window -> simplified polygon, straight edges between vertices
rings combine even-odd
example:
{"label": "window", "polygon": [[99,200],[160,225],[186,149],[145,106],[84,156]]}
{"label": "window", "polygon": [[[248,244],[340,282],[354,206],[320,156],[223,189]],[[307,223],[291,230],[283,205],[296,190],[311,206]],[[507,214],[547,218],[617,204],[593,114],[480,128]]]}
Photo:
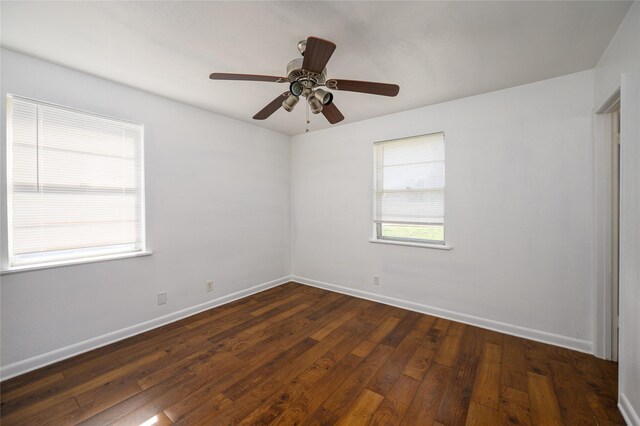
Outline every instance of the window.
{"label": "window", "polygon": [[77,260],[144,251],[143,129],[142,125],[9,95],[7,99],[7,129],[8,267]]}
{"label": "window", "polygon": [[374,217],[376,228],[377,239],[444,245],[444,200],[445,178],[444,132],[425,135],[375,143],[375,212]]}

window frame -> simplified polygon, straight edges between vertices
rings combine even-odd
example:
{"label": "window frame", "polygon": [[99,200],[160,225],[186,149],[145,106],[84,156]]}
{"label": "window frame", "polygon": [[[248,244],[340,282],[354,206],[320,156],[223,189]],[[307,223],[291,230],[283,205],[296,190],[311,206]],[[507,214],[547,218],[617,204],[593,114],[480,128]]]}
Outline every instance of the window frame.
{"label": "window frame", "polygon": [[[447,245],[446,218],[446,203],[444,203],[443,210],[443,223],[411,222],[389,221],[377,221],[375,217],[377,206],[377,170],[376,145],[412,138],[441,134],[445,152],[445,185],[442,189],[444,197],[446,193],[446,135],[444,130],[432,132],[412,135],[391,139],[376,141],[373,144],[373,211],[374,215],[373,220],[373,237],[369,242],[421,247],[434,248],[449,250],[451,246]],[[382,230],[383,224],[390,224],[426,226],[442,226],[443,236],[443,240],[436,240],[412,238],[394,237],[384,236]],[[432,162],[425,158],[424,162]]]}
{"label": "window frame", "polygon": [[[376,234],[375,238],[379,240],[383,240],[405,242],[429,245],[439,245],[444,246],[445,242],[446,234],[444,220],[442,224],[438,223],[413,223],[415,224],[404,222],[390,222],[387,221],[383,222],[373,222],[376,227]],[[438,240],[420,239],[414,238],[392,237],[384,236],[382,233],[382,224],[389,224],[427,226],[442,226],[443,230],[443,240]]]}
{"label": "window frame", "polygon": [[[146,224],[146,193],[145,170],[145,127],[143,123],[63,105],[36,99],[11,93],[7,93],[5,97],[5,120],[6,130],[5,134],[6,142],[5,158],[6,182],[5,192],[6,196],[6,258],[2,259],[2,266],[0,270],[2,274],[70,265],[134,257],[147,256],[152,254],[147,245]],[[140,137],[139,158],[140,162],[139,191],[139,205],[140,237],[139,247],[135,250],[110,252],[106,250],[101,253],[93,247],[87,247],[69,250],[87,251],[87,255],[69,258],[56,258],[55,254],[48,258],[44,255],[42,261],[34,262],[16,262],[14,253],[13,204],[14,189],[13,184],[13,130],[12,103],[13,99],[33,104],[98,118],[140,127]]]}

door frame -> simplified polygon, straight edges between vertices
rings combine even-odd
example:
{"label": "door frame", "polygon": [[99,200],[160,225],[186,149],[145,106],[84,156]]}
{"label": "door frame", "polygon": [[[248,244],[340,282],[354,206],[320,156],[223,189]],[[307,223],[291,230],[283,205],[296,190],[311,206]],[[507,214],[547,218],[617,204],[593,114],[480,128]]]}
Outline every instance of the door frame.
{"label": "door frame", "polygon": [[593,179],[593,206],[594,218],[592,275],[593,279],[593,352],[596,356],[611,360],[617,360],[617,351],[613,350],[614,341],[613,334],[614,321],[613,314],[612,251],[612,219],[613,139],[613,130],[612,113],[620,109],[621,101],[621,91],[619,86],[598,109],[594,110]]}

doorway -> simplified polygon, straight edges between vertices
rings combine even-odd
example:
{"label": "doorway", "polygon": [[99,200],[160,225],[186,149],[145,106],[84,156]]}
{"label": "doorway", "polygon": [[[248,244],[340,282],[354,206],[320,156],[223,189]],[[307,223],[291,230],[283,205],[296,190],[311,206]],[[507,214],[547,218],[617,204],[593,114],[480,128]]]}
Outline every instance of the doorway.
{"label": "doorway", "polygon": [[594,352],[597,356],[614,361],[618,361],[619,335],[619,292],[620,224],[621,153],[620,134],[622,114],[621,103],[621,91],[618,87],[596,112],[594,119],[594,227],[594,256],[593,271],[595,279],[594,292]]}
{"label": "doorway", "polygon": [[614,105],[615,109],[609,113],[611,120],[611,173],[611,270],[611,358],[614,362],[618,360],[619,337],[619,259],[620,237],[620,130],[620,111],[619,102]]}

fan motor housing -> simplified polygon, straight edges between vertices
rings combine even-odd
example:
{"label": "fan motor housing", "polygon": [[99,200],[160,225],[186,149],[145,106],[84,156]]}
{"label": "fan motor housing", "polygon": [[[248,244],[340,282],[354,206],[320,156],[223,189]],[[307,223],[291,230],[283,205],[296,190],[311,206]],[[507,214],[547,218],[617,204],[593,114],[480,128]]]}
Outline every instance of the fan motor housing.
{"label": "fan motor housing", "polygon": [[320,85],[325,83],[327,73],[327,69],[325,68],[322,73],[315,73],[302,69],[303,58],[298,58],[289,62],[287,66],[287,77],[290,82],[299,81],[312,81],[316,85]]}

